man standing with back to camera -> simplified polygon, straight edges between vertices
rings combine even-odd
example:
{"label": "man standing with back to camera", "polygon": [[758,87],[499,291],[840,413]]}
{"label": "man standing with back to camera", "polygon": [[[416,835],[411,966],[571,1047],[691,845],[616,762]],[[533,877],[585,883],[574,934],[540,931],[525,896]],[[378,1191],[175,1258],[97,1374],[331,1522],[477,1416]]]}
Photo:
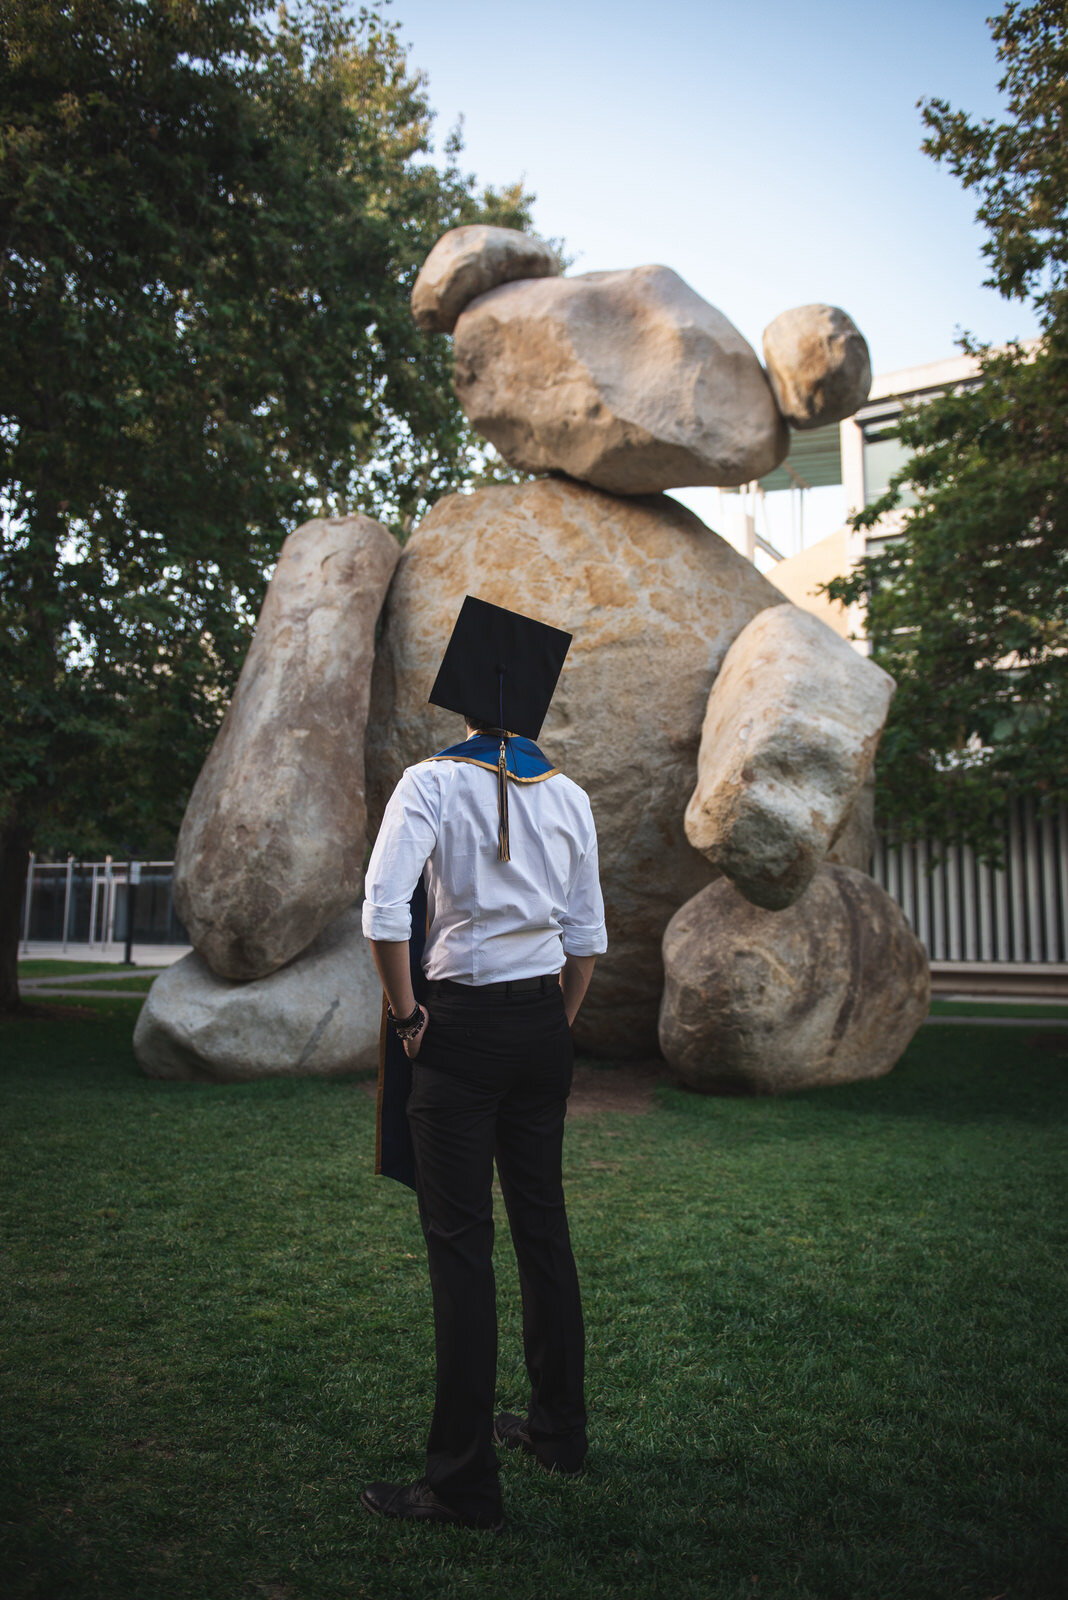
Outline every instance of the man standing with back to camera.
{"label": "man standing with back to camera", "polygon": [[[571,639],[559,630],[468,596],[456,624],[429,701],[466,717],[467,740],[406,770],[387,806],[366,875],[363,923],[388,1002],[388,1018],[412,1066],[406,1109],[433,1295],[437,1375],[424,1478],[413,1484],[373,1483],[361,1495],[369,1510],[393,1517],[496,1529],[504,1522],[494,1444],[531,1453],[546,1470],[579,1473],[587,1450],[582,1310],[564,1203],[561,1168],[562,1138],[573,1060],[570,1030],[606,941],[594,824],[587,795],[545,759],[535,744]],[[524,1354],[531,1389],[526,1417],[494,1412],[497,1346],[491,1185],[495,1157],[522,1284]],[[410,963],[413,891],[426,894],[426,939],[422,959]]]}

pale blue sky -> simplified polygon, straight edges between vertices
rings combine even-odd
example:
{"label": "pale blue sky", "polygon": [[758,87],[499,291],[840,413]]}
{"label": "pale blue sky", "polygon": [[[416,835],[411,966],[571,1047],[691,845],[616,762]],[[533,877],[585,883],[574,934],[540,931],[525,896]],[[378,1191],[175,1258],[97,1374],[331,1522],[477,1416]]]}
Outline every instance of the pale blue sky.
{"label": "pale blue sky", "polygon": [[992,0],[817,0],[803,5],[781,0],[662,0],[535,0],[393,0],[392,12],[410,49],[410,63],[427,73],[439,147],[458,115],[465,115],[465,166],[483,182],[503,184],[522,176],[536,193],[535,224],[542,234],[564,238],[579,272],[662,261],[728,316],[758,349],[764,325],[786,307],[821,299],[843,306],[865,331],[877,373],[952,355],[958,326],[992,341],[1035,331],[1028,310],[980,287],[985,272],[973,196],[919,150],[923,132],[916,100],[936,94],[974,115],[996,115],[998,69],[986,22]]}

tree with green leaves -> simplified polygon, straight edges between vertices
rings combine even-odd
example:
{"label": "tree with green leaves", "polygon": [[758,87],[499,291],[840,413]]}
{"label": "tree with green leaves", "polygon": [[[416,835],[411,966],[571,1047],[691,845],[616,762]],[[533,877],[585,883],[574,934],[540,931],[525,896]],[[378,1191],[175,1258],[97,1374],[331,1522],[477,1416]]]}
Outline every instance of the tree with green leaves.
{"label": "tree with green leaves", "polygon": [[0,645],[4,698],[0,770],[0,1010],[17,1005],[17,915],[29,850],[82,853],[125,845],[140,853],[171,848],[185,801],[229,698],[281,539],[307,516],[359,508],[403,531],[428,503],[468,480],[483,458],[452,393],[450,342],[418,332],[408,308],[412,282],[430,247],[446,229],[474,220],[526,227],[530,199],[520,188],[480,194],[458,167],[459,139],[451,138],[444,172],[427,157],[431,119],[424,87],[379,8],[350,13],[336,0],[275,12],[267,0],[0,0]]}
{"label": "tree with green leaves", "polygon": [[929,135],[922,147],[978,195],[991,285],[1007,297],[1032,303],[1038,315],[1041,339],[996,350],[966,338],[962,348],[977,359],[979,380],[905,412],[898,432],[912,454],[883,497],[855,516],[854,527],[869,528],[897,507],[907,484],[917,503],[902,513],[902,537],[827,588],[835,599],[865,602],[873,657],[897,678],[898,688],[880,750],[878,800],[882,822],[898,837],[964,842],[989,861],[999,859],[1008,795],[1029,792],[1050,808],[1068,800],[1068,0],[1041,0],[1028,6],[1013,1],[990,23],[1003,73],[1006,120],[976,122],[939,99],[922,104]]}

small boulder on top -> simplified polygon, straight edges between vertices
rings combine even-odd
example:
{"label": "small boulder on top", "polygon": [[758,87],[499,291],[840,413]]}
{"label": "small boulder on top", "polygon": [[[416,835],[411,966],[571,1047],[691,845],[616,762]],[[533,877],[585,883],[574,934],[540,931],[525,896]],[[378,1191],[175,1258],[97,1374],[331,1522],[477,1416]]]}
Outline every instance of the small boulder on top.
{"label": "small boulder on top", "polygon": [[412,313],[419,328],[429,332],[452,332],[459,315],[472,300],[494,288],[517,279],[545,278],[560,273],[560,263],[548,242],[516,230],[486,225],[467,225],[448,231],[433,247],[417,277],[411,296]]}
{"label": "small boulder on top", "polygon": [[868,397],[872,376],[868,344],[851,318],[840,308],[824,304],[809,304],[783,312],[764,330],[763,347],[768,377],[780,411],[794,429],[807,430],[835,423],[853,415]]}

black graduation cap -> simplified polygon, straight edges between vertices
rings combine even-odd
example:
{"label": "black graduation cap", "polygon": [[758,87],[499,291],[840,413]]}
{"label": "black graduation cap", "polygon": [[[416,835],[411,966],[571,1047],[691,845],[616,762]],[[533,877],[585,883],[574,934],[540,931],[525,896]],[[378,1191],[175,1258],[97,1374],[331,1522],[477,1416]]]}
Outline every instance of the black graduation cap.
{"label": "black graduation cap", "polygon": [[428,701],[490,727],[499,727],[533,740],[537,740],[573,636],[561,630],[469,595],[464,600]]}

